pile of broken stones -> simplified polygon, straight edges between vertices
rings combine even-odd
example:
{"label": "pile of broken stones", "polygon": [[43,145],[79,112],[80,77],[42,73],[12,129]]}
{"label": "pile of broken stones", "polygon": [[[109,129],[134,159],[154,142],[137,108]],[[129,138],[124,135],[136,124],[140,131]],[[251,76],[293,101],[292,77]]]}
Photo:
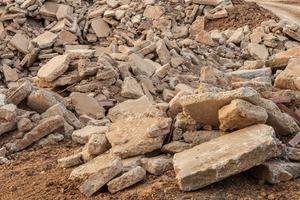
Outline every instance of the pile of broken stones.
{"label": "pile of broken stones", "polygon": [[[205,27],[206,21],[228,16],[234,5],[229,0],[187,0],[157,1],[153,0],[133,1],[104,0],[89,2],[78,0],[7,0],[0,3],[1,74],[0,109],[0,134],[10,138],[0,143],[0,164],[8,163],[11,155],[27,148],[54,144],[63,140],[70,140],[83,146],[72,155],[58,160],[58,164],[64,168],[75,167],[69,176],[71,180],[81,180],[79,190],[89,197],[105,185],[112,194],[145,180],[147,173],[159,176],[168,170],[174,169],[181,190],[188,191],[199,189],[230,176],[250,169],[255,177],[271,183],[290,180],[299,176],[300,164],[299,134],[300,130],[300,26],[282,21],[268,20],[253,30],[246,26],[233,30],[206,32]],[[288,144],[286,140],[294,137]]]}

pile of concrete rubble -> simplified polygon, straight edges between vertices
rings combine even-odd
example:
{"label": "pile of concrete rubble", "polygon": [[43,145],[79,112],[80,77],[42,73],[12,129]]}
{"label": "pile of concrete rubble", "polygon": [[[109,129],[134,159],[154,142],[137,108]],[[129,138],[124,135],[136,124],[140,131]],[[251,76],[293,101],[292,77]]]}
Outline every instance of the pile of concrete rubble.
{"label": "pile of concrete rubble", "polygon": [[205,31],[206,21],[227,17],[234,6],[230,0],[190,0],[154,1],[102,0],[91,2],[76,0],[8,0],[0,2],[0,49],[1,53],[0,74],[1,79],[0,94],[0,135],[6,137],[0,143],[0,164],[10,163],[10,156],[33,145],[38,147],[57,143],[63,140],[70,140],[83,146],[72,155],[58,160],[58,164],[65,168],[74,167],[69,179],[82,181],[79,190],[89,197],[106,185],[112,194],[144,180],[148,173],[159,176],[168,170],[174,169],[181,190],[188,191],[199,189],[230,176],[250,169],[255,177],[273,183],[290,180],[299,176],[300,166],[300,127],[300,26],[286,22],[266,21],[252,31],[247,25],[236,30]]}

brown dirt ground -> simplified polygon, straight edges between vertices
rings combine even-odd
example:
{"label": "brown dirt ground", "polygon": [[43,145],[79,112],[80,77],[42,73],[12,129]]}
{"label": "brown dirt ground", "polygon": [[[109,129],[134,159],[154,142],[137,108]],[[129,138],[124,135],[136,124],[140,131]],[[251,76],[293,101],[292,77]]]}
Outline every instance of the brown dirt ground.
{"label": "brown dirt ground", "polygon": [[245,25],[249,25],[250,29],[256,28],[257,27],[261,25],[261,22],[271,19],[278,20],[279,18],[269,11],[259,6],[255,3],[251,2],[246,2],[243,0],[232,0],[233,3],[235,7],[234,8],[229,14],[228,18],[223,18],[215,20],[211,20],[207,22],[206,28],[208,31],[216,29],[223,30],[230,29],[234,29],[245,26]]}
{"label": "brown dirt ground", "polygon": [[[45,147],[41,149],[36,149],[32,148],[19,153],[15,156],[10,164],[0,165],[0,182],[1,200],[70,200],[80,200],[89,199],[83,196],[78,190],[79,182],[73,182],[67,179],[72,169],[65,170],[58,167],[56,163],[57,159],[71,154],[78,147],[68,142],[57,145]],[[261,184],[248,173],[240,174],[229,178],[198,191],[185,193],[180,191],[177,185],[173,172],[170,171],[160,177],[150,176],[143,182],[126,190],[113,195],[109,194],[106,189],[103,190],[90,199],[101,200],[116,199],[137,200],[144,199],[148,200],[157,199],[163,200],[178,199],[213,199],[217,200],[238,199],[272,199],[293,200],[300,199],[300,179],[276,185]]]}

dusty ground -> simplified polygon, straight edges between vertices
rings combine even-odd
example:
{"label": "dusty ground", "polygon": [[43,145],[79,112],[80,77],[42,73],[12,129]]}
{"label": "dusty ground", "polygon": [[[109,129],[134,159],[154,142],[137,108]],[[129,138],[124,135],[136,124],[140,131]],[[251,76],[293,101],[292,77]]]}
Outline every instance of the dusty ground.
{"label": "dusty ground", "polygon": [[269,11],[257,5],[256,3],[250,2],[245,3],[245,1],[243,0],[231,0],[234,4],[234,8],[230,13],[230,14],[227,18],[223,18],[216,20],[209,21],[206,28],[207,30],[220,29],[218,30],[235,29],[247,25],[252,29],[257,27],[261,25],[261,22],[271,19],[278,20],[279,18]]}
{"label": "dusty ground", "polygon": [[[56,161],[59,158],[71,154],[77,147],[69,143],[63,143],[55,146],[50,146],[37,150],[31,149],[19,153],[10,165],[0,165],[0,182],[1,200],[55,200],[68,199],[76,200],[87,199],[77,189],[79,183],[67,180],[71,170],[63,170],[57,166]],[[161,177],[156,177],[152,176],[147,178],[144,182],[124,191],[111,196],[106,190],[100,192],[95,196],[89,199],[127,199],[163,199],[219,199],[273,199],[292,200],[300,199],[300,179],[297,180],[273,186],[259,184],[249,173],[245,173],[232,177],[201,190],[189,193],[184,193],[179,190],[176,183],[173,172],[170,171]]]}
{"label": "dusty ground", "polygon": [[246,0],[255,2],[261,6],[275,13],[276,13],[276,15],[283,19],[289,20],[289,21],[300,24],[300,0]]}

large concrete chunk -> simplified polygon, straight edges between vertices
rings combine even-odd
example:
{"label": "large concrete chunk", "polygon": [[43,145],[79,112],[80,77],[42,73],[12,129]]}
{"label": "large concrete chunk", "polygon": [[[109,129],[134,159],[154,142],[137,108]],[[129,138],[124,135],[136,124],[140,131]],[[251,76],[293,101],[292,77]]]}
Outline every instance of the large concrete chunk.
{"label": "large concrete chunk", "polygon": [[135,78],[131,77],[126,77],[123,82],[122,87],[121,95],[124,97],[134,99],[139,98],[144,95],[144,93],[140,85],[136,80]]}
{"label": "large concrete chunk", "polygon": [[238,98],[241,99],[253,97],[258,96],[258,93],[254,89],[250,88],[241,88],[236,90],[216,93],[205,93],[193,95],[184,96],[181,100],[181,104],[183,108],[184,113],[189,115],[198,122],[205,124],[216,126],[219,126],[218,117],[218,110],[222,107],[228,104],[233,100]]}
{"label": "large concrete chunk", "polygon": [[80,144],[85,144],[89,141],[90,137],[94,134],[104,134],[107,130],[108,128],[105,126],[94,126],[90,125],[78,130],[77,130],[72,133],[72,137],[73,141],[74,141]]}
{"label": "large concrete chunk", "polygon": [[99,19],[96,19],[91,22],[91,26],[97,36],[97,37],[102,38],[100,37],[105,37],[109,36],[109,35],[111,31],[111,29],[107,23],[108,22],[106,22],[101,18],[97,18]]}
{"label": "large concrete chunk", "polygon": [[146,172],[142,167],[138,166],[125,173],[123,175],[112,180],[107,184],[109,192],[114,193],[115,193],[126,188],[131,186],[143,180],[146,176]]}
{"label": "large concrete chunk", "polygon": [[300,58],[293,58],[289,61],[288,65],[283,72],[282,72],[276,77],[274,85],[279,88],[283,89],[287,89],[296,90],[300,91]]}
{"label": "large concrete chunk", "polygon": [[145,95],[135,100],[128,100],[121,103],[120,103],[114,107],[109,110],[108,115],[109,119],[113,122],[117,121],[117,120],[135,116],[143,116],[147,115],[156,116],[162,116],[166,114],[164,113],[158,109],[150,102],[148,98]]}
{"label": "large concrete chunk", "polygon": [[117,163],[121,162],[121,159],[120,158],[107,153],[99,156],[82,165],[79,166],[72,171],[69,178],[73,180],[77,178],[81,179],[85,179],[94,174],[102,170],[110,167],[111,165],[112,167],[112,163]]}
{"label": "large concrete chunk", "polygon": [[63,117],[57,115],[57,116],[47,118],[40,122],[40,124],[38,125],[33,129],[29,132],[25,134],[23,138],[16,141],[14,144],[13,150],[15,151],[19,151],[24,149],[35,142],[39,141],[42,138],[48,135],[59,128],[63,127],[64,123],[64,118],[61,118]]}
{"label": "large concrete chunk", "polygon": [[100,106],[100,105],[95,98],[93,98],[83,93],[75,92],[74,92],[70,95],[73,106],[74,105],[76,112],[80,115],[85,114],[94,118],[99,119],[104,117],[104,112],[105,112],[104,108]]}
{"label": "large concrete chunk", "polygon": [[234,130],[244,128],[248,126],[261,123],[263,124],[267,121],[268,115],[265,109],[258,106],[256,106],[246,101],[239,99],[235,99],[237,100],[233,100],[230,104],[223,107],[218,111],[220,124],[220,129],[225,131],[228,130]]}
{"label": "large concrete chunk", "polygon": [[106,166],[100,169],[94,174],[91,175],[79,188],[79,190],[87,196],[91,196],[108,182],[111,180],[120,173],[122,172],[122,163],[120,160],[116,159],[106,164]]}
{"label": "large concrete chunk", "polygon": [[51,82],[63,74],[67,70],[69,66],[70,58],[68,54],[66,55],[60,55],[55,57],[50,60],[44,65],[39,69],[37,76],[43,80]]}
{"label": "large concrete chunk", "polygon": [[106,134],[107,139],[108,139],[112,146],[112,152],[116,155],[122,158],[126,158],[147,153],[161,148],[163,143],[164,136],[170,132],[170,127],[158,127],[155,133],[163,133],[161,134],[156,134],[156,137],[150,137],[148,133],[147,134],[148,129],[163,123],[164,122],[168,123],[169,119],[167,118],[159,118],[141,117],[139,118],[130,118],[119,120],[111,125],[109,129]]}
{"label": "large concrete chunk", "polygon": [[35,91],[34,91],[28,96],[27,100],[27,104],[31,109],[36,111],[40,113],[42,113],[44,112],[51,107],[59,102],[51,92],[46,90],[40,89]]}
{"label": "large concrete chunk", "polygon": [[145,59],[135,54],[130,55],[131,65],[132,70],[135,75],[144,75],[148,77],[152,76],[158,67],[159,64],[157,64],[154,62],[148,59]]}
{"label": "large concrete chunk", "polygon": [[281,153],[277,145],[273,128],[266,125],[260,125],[251,126],[215,139],[197,146],[191,149],[175,154],[173,161],[177,180],[182,191],[189,191],[199,189],[230,176],[249,169],[262,163],[268,159],[277,156]]}

